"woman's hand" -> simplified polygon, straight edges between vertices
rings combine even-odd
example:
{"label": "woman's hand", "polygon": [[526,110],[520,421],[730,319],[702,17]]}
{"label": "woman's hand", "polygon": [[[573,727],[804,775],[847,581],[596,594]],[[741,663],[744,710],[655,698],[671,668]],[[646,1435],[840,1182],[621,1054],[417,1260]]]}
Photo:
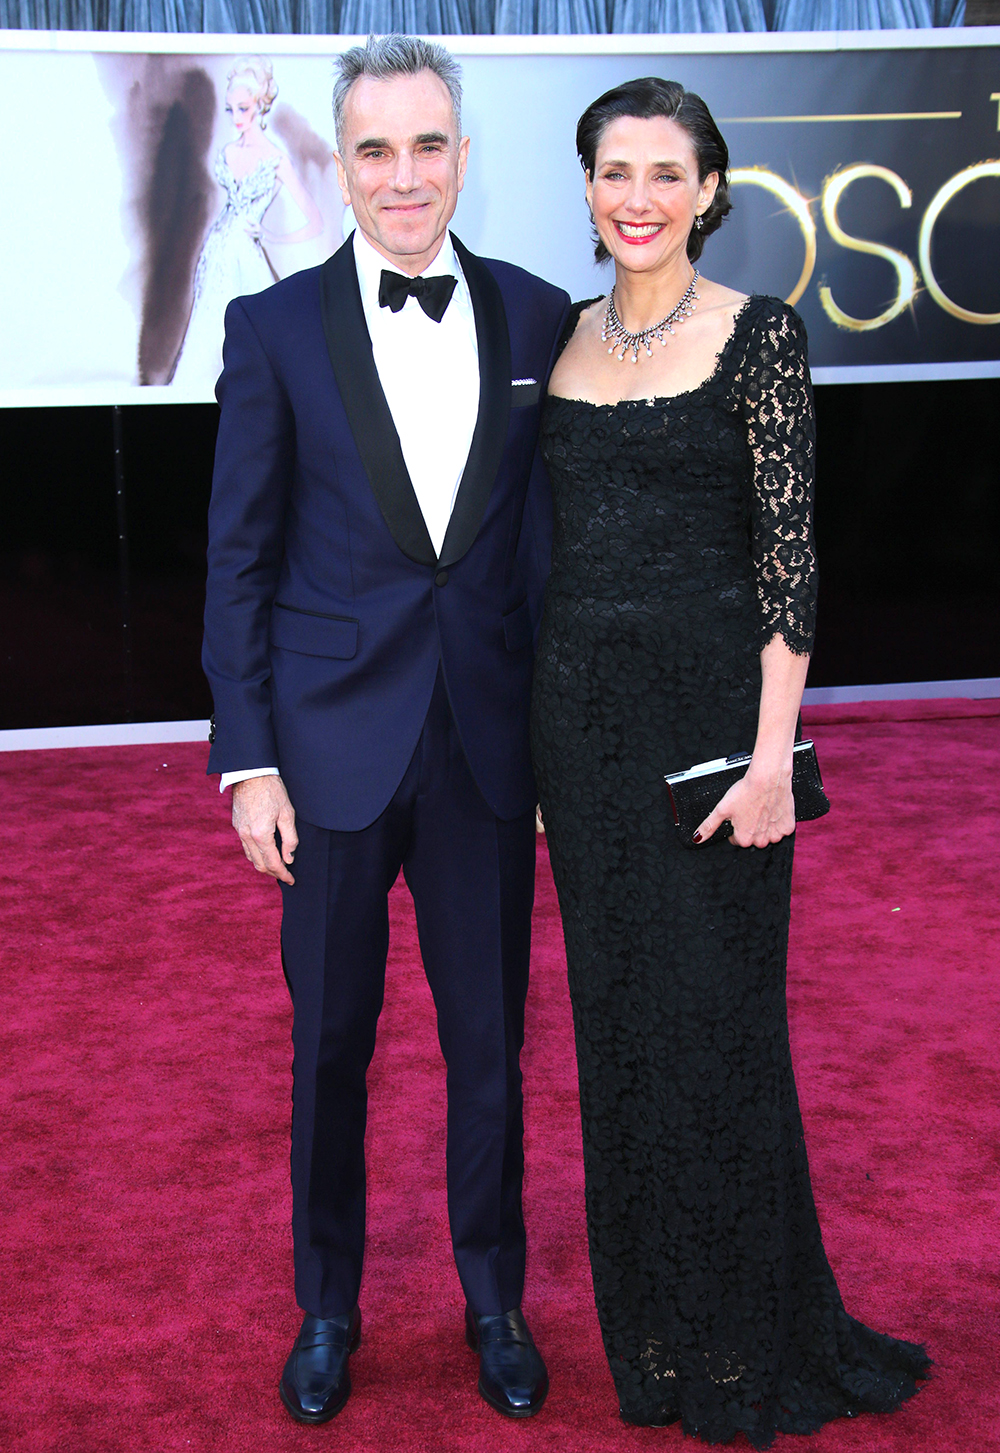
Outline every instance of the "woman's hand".
{"label": "woman's hand", "polygon": [[539,834],[545,834],[545,829],[540,804],[536,805],[535,822],[536,832]]}
{"label": "woman's hand", "polygon": [[791,785],[795,729],[808,666],[808,656],[795,654],[780,635],[773,638],[761,651],[762,686],[757,731],[752,758],[745,776],[730,789],[696,831],[693,842],[706,842],[727,818],[734,826],[729,842],[740,847],[764,847],[777,842],[795,830],[794,802]]}
{"label": "woman's hand", "polygon": [[777,842],[795,830],[795,820],[791,763],[771,770],[756,766],[752,761],[745,776],[733,785],[694,834],[694,843],[705,843],[726,819],[732,822],[734,831],[728,842],[739,847],[764,847]]}

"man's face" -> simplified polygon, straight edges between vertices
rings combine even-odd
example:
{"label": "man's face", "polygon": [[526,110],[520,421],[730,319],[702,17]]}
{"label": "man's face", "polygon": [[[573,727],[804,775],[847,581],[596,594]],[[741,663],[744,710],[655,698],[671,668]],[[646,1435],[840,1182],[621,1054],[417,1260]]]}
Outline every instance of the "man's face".
{"label": "man's face", "polygon": [[383,81],[362,76],[349,90],[344,109],[343,155],[335,153],[343,198],[353,209],[358,226],[370,243],[405,273],[416,276],[436,257],[464,182],[469,144],[468,137],[459,139],[450,96],[444,83],[428,69]]}

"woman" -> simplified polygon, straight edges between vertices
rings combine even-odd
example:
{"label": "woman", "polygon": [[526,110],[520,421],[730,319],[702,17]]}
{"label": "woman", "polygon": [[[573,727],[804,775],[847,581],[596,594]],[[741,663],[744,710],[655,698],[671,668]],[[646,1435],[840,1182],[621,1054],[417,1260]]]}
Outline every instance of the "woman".
{"label": "woman", "polygon": [[[769,1447],[776,1431],[805,1433],[840,1415],[889,1410],[911,1395],[930,1364],[921,1348],[873,1333],[846,1315],[823,1249],[812,1196],[789,1051],[784,987],[794,823],[790,760],[813,631],[815,580],[811,519],[814,437],[804,330],[796,313],[774,298],[744,296],[699,276],[693,264],[729,210],[726,146],[702,100],[677,84],[649,77],[609,91],[584,112],[576,135],[601,258],[613,259],[616,279],[610,296],[575,308],[551,381],[541,437],[556,504],[554,551],[536,670],[532,733],[541,804],[563,919],[579,1062],[591,1258],[598,1311],[625,1421],[652,1426],[682,1420],[685,1431],[721,1443],[742,1428],[755,1447]],[[682,845],[673,826],[662,775],[752,747],[751,766],[699,828],[700,847]]]}
{"label": "woman", "polygon": [[[182,387],[201,388],[213,385],[221,372],[225,309],[233,298],[261,291],[278,279],[265,251],[264,242],[296,243],[318,236],[322,228],[321,212],[298,177],[287,155],[265,136],[266,116],[278,96],[271,65],[264,57],[240,57],[227,77],[226,109],[238,136],[219,151],[214,173],[225,194],[225,205],[208,233],[196,268],[192,310],[171,382]],[[283,185],[306,219],[304,226],[279,236],[265,231],[262,220]]]}

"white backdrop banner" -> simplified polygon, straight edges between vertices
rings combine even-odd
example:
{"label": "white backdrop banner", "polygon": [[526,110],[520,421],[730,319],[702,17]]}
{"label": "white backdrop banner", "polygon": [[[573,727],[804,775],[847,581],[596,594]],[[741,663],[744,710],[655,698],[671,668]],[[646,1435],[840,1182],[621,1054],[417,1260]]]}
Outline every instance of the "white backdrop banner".
{"label": "white backdrop banner", "polygon": [[[603,90],[650,73],[676,79],[705,97],[731,147],[734,212],[706,249],[702,270],[728,285],[793,301],[807,322],[816,381],[1000,376],[1000,46],[987,30],[736,36],[458,37],[448,42],[465,70],[464,128],[472,137],[470,168],[453,227],[472,251],[516,262],[582,298],[606,292],[608,274],[595,266],[574,139],[577,116]],[[0,89],[10,121],[3,165],[7,213],[0,246],[0,406],[211,401],[226,301],[325,259],[352,227],[337,187],[330,99],[334,56],[352,42],[348,37],[121,36],[7,31],[0,34]],[[270,69],[277,92],[266,129],[268,151],[247,171],[227,77],[248,53]]]}

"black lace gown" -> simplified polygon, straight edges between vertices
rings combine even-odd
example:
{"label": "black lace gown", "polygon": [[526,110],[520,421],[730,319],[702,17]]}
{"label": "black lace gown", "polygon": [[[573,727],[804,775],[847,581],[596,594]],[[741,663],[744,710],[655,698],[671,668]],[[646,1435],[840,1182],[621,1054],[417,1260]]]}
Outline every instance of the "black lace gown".
{"label": "black lace gown", "polygon": [[541,432],[555,503],[554,553],[536,669],[531,733],[541,801],[564,927],[578,1054],[590,1251],[598,1313],[624,1420],[649,1426],[673,1422],[713,1443],[743,1430],[756,1448],[769,1447],[776,1430],[803,1434],[838,1416],[890,1410],[914,1393],[930,1364],[922,1348],[872,1332],[846,1314],[823,1248],[814,1206],[789,1048],[785,990],[793,837],[761,851],[714,842],[695,851],[677,840],[662,775],[754,745],[761,681],[760,650],[779,633],[797,654],[810,650],[816,593],[811,518],[814,439],[804,331],[796,313],[772,298],[753,297],[744,305],[714,373],[700,388],[674,397],[604,406],[550,396]]}

